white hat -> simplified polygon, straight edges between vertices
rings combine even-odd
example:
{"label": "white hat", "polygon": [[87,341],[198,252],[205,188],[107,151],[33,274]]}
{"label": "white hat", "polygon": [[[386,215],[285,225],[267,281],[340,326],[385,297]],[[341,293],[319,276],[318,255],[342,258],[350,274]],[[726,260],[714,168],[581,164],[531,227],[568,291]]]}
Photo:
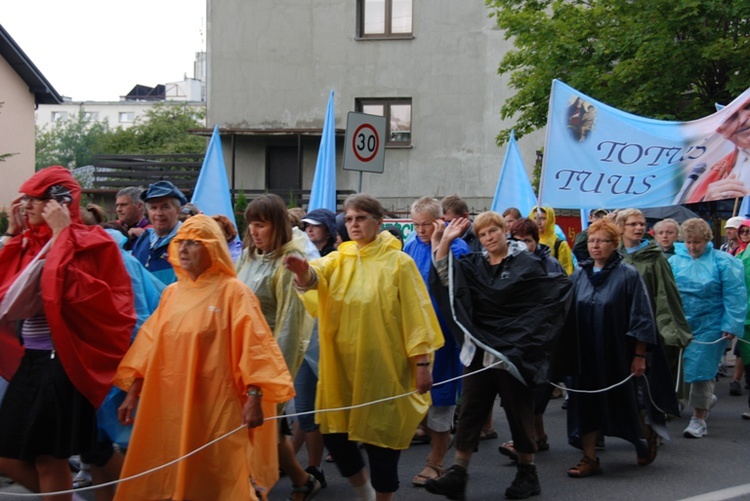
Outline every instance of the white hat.
{"label": "white hat", "polygon": [[728,219],[724,227],[726,230],[726,228],[730,228],[737,229],[745,219],[745,218],[739,216],[735,216]]}

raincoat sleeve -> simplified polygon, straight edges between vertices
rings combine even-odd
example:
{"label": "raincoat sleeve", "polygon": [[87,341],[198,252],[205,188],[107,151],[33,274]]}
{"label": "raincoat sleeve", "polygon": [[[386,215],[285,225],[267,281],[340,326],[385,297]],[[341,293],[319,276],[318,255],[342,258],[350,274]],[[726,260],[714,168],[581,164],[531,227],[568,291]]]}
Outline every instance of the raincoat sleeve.
{"label": "raincoat sleeve", "polygon": [[397,271],[399,275],[399,303],[401,309],[402,329],[407,355],[410,358],[420,355],[429,354],[443,346],[445,342],[434,309],[433,305],[425,284],[413,260],[405,254]]}
{"label": "raincoat sleeve", "polygon": [[714,250],[715,260],[720,277],[723,289],[722,299],[724,311],[721,321],[721,331],[739,336],[743,336],[744,324],[747,313],[747,292],[744,280],[744,272],[742,263],[735,258]]}
{"label": "raincoat sleeve", "polygon": [[[162,309],[157,308],[154,312],[143,324],[140,329],[136,338],[118,367],[117,372],[113,380],[113,384],[123,390],[128,391],[136,379],[144,378],[147,371],[151,357],[151,353],[155,335],[159,326],[162,322],[161,317]],[[175,285],[171,285],[162,293],[160,304],[168,304]]]}
{"label": "raincoat sleeve", "polygon": [[[654,319],[646,286],[641,276],[634,268],[630,267],[633,272],[634,272],[630,278],[631,298],[629,324],[626,336],[632,337],[639,341],[654,345],[657,343]],[[622,264],[621,266],[630,266]]]}
{"label": "raincoat sleeve", "polygon": [[[746,290],[750,289],[750,252],[744,251],[736,256],[739,261],[743,264],[744,272],[744,281]],[[749,307],[745,318],[745,322],[746,330],[750,325],[750,309]],[[744,336],[747,338],[747,335]]]}
{"label": "raincoat sleeve", "polygon": [[312,333],[313,319],[306,309],[303,300],[294,288],[294,275],[282,265],[279,265],[274,275],[274,291],[276,302],[274,336],[284,354],[290,370],[295,375],[303,360]]}
{"label": "raincoat sleeve", "polygon": [[231,300],[235,303],[230,310],[238,313],[234,314],[232,331],[238,333],[233,339],[233,359],[238,359],[238,367],[237,382],[243,393],[247,386],[259,386],[263,394],[263,402],[279,403],[285,402],[294,397],[294,390],[291,376],[281,351],[272,334],[262,314],[258,300],[248,289],[241,294],[234,294]]}
{"label": "raincoat sleeve", "polygon": [[676,346],[683,348],[689,344],[693,337],[690,327],[685,316],[680,295],[670,265],[666,259],[659,259],[655,261],[654,272],[656,276],[656,292],[654,300],[655,304],[655,318],[657,329],[667,345]]}
{"label": "raincoat sleeve", "polygon": [[559,245],[558,252],[556,257],[564,269],[568,276],[569,276],[574,272],[573,255],[567,241],[563,240]]}

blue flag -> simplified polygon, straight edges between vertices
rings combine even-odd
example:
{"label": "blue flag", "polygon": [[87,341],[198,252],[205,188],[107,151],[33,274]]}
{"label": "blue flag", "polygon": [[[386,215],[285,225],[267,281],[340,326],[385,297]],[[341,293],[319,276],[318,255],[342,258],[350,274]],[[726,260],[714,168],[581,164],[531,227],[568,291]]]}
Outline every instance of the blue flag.
{"label": "blue flag", "polygon": [[315,209],[324,208],[336,213],[337,208],[336,185],[336,157],[335,134],[334,93],[331,90],[328,104],[321,139],[308,208],[308,212]]}
{"label": "blue flag", "polygon": [[521,156],[512,130],[492,204],[491,210],[500,213],[511,207],[515,207],[524,215],[528,215],[536,204],[536,198]]}
{"label": "blue flag", "polygon": [[213,131],[191,201],[205,214],[209,216],[220,214],[229,218],[237,228],[233,209],[230,190],[226,172],[218,125],[216,125]]}

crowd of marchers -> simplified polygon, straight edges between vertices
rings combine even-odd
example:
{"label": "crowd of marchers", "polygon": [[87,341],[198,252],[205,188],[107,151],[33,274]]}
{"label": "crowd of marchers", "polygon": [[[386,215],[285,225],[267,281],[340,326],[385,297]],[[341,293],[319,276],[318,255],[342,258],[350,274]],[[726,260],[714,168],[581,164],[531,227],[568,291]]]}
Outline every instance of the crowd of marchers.
{"label": "crowd of marchers", "polygon": [[[480,440],[497,436],[491,421],[498,395],[512,438],[498,449],[517,463],[515,476],[504,496],[521,500],[542,493],[534,456],[549,449],[543,414],[555,392],[565,388],[568,443],[582,452],[581,460],[566,471],[573,479],[602,474],[601,446],[608,436],[632,443],[638,466],[652,464],[674,416],[692,414],[682,436],[698,440],[707,434],[709,410],[716,404],[714,385],[724,351],[734,348],[737,362],[729,394],[742,395],[741,373],[750,381],[750,348],[744,338],[750,278],[750,220],[734,217],[726,221],[727,242],[715,250],[711,228],[703,219],[661,220],[650,228],[639,209],[595,210],[571,247],[556,229],[554,208],[539,206],[524,214],[513,208],[470,216],[467,204],[458,196],[418,198],[410,207],[414,231],[405,237],[396,227],[382,227],[387,212],[375,197],[356,193],[345,200],[342,211],[288,209],[280,197],[269,194],[253,199],[244,211],[247,233],[239,236],[232,215],[205,215],[169,180],[121,190],[116,196],[117,221],[108,221],[102,208],[81,205],[81,188],[67,169],[55,166],[38,171],[19,188],[0,247],[0,473],[48,500],[72,499],[72,494],[51,494],[94,483],[97,500],[264,500],[284,473],[292,501],[311,500],[327,486],[322,463],[333,461],[357,500],[392,500],[400,487],[399,454],[414,443],[430,443],[429,458],[409,483],[450,499],[465,500],[472,456]],[[81,472],[72,477],[69,458],[79,455]],[[307,450],[307,466],[296,457],[303,444]]]}

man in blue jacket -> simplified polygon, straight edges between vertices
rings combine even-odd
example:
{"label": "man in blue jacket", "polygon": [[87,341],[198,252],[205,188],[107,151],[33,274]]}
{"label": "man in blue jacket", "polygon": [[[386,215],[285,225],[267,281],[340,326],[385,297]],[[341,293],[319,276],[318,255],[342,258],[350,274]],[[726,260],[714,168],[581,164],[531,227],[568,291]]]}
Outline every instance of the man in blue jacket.
{"label": "man in blue jacket", "polygon": [[152,226],[144,231],[133,246],[132,254],[153,274],[166,285],[176,282],[176,276],[167,258],[167,251],[169,243],[176,234],[181,224],[179,220],[180,208],[188,202],[186,196],[169,181],[159,181],[150,185],[146,191],[141,194],[140,198],[145,202],[148,216]]}

